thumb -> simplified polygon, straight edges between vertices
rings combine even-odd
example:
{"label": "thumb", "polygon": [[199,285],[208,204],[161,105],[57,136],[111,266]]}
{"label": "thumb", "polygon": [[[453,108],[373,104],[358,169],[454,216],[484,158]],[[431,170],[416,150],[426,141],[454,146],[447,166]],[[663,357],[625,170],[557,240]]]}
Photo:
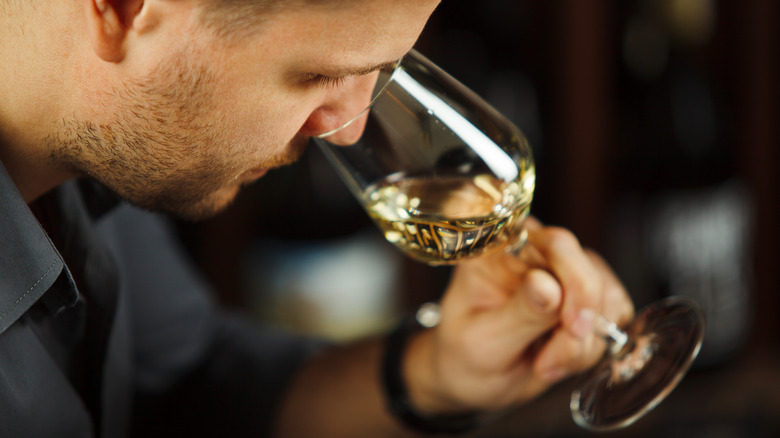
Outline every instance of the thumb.
{"label": "thumb", "polygon": [[506,347],[505,351],[519,353],[524,352],[527,347],[559,323],[559,310],[562,300],[562,289],[557,280],[547,270],[537,269],[529,269],[522,275],[519,285],[513,294],[501,308],[482,316],[490,319],[493,326],[492,332],[501,334],[501,341]]}

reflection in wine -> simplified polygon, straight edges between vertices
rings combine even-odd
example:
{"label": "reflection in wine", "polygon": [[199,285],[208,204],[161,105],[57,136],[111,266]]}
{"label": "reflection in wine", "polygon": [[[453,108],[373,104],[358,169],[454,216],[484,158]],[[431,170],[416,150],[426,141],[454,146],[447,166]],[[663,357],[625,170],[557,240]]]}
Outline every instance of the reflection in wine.
{"label": "reflection in wine", "polygon": [[[478,256],[505,243],[519,232],[519,228],[529,211],[534,188],[516,181],[505,182],[491,175],[407,176],[396,174],[366,190],[363,201],[370,216],[383,232],[386,239],[414,258],[430,264],[452,264],[464,258]],[[529,178],[528,171],[524,177]]]}

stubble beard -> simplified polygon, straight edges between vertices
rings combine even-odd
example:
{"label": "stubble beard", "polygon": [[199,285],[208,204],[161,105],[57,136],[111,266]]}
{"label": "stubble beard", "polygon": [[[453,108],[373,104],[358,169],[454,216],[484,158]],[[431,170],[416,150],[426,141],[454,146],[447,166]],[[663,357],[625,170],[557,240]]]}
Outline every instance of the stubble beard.
{"label": "stubble beard", "polygon": [[[141,208],[164,212],[185,220],[199,220],[211,217],[228,206],[245,183],[237,179],[246,163],[244,157],[232,156],[231,148],[217,126],[203,116],[214,108],[215,98],[212,94],[214,77],[206,66],[189,64],[180,60],[189,59],[183,54],[170,64],[159,67],[143,80],[131,82],[112,93],[112,98],[117,99],[119,106],[111,123],[96,124],[89,121],[72,119],[61,121],[57,134],[49,137],[51,159],[59,166],[96,179],[121,197]],[[305,150],[307,139],[295,138],[283,152],[258,165],[265,168],[278,167],[296,161]]]}

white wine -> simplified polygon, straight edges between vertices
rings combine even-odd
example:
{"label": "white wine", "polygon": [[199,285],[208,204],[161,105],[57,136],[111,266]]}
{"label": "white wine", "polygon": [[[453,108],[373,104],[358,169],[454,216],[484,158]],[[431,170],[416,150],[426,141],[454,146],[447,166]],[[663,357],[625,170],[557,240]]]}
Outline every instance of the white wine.
{"label": "white wine", "polygon": [[521,223],[528,213],[534,188],[533,169],[527,169],[523,181],[506,182],[487,174],[467,176],[463,175],[424,177],[396,175],[368,188],[364,194],[363,201],[370,216],[383,232],[386,239],[415,259],[431,264],[453,264],[463,259],[479,255],[504,243],[519,231],[514,224]]}

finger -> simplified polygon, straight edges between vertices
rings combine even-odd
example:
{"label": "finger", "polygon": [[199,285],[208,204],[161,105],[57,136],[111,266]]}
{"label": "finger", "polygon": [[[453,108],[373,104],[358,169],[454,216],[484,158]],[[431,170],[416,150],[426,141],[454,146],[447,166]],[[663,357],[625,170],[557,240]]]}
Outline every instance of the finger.
{"label": "finger", "polygon": [[602,315],[607,319],[615,323],[620,327],[630,322],[634,316],[634,307],[629,295],[624,286],[612,269],[599,255],[591,251],[585,251],[594,267],[599,271],[602,277],[603,299]]}
{"label": "finger", "polygon": [[462,345],[470,350],[475,365],[479,368],[501,371],[516,364],[529,345],[560,322],[558,310],[562,300],[562,291],[558,282],[545,270],[529,270],[519,281],[517,291],[500,306],[488,311],[483,310],[472,314],[467,328],[462,335]]}
{"label": "finger", "polygon": [[462,262],[454,270],[448,290],[442,301],[450,302],[452,307],[458,309],[458,314],[468,314],[477,311],[493,309],[502,306],[512,294],[518,283],[519,272],[509,265],[510,258],[501,254],[490,253],[476,259]]}
{"label": "finger", "polygon": [[560,285],[550,273],[544,270],[532,269],[523,274],[514,294],[501,309],[490,316],[498,331],[504,332],[511,343],[517,345],[519,349],[524,349],[542,334],[554,326],[559,322],[558,310],[562,301],[562,290]]}
{"label": "finger", "polygon": [[525,228],[529,230],[529,231],[534,230],[539,230],[543,228],[543,224],[542,223],[539,219],[534,216],[528,216],[526,219],[524,224]]}
{"label": "finger", "polygon": [[502,259],[501,263],[505,264],[511,271],[515,275],[521,275],[529,269],[538,269],[549,270],[548,264],[544,257],[534,246],[528,244],[518,253],[514,253],[510,252],[505,254],[501,254]]}
{"label": "finger", "polygon": [[456,285],[461,286],[452,291],[463,298],[459,301],[467,307],[488,308],[501,304],[517,290],[520,279],[524,277],[529,270],[538,269],[548,269],[543,258],[535,248],[529,246],[517,256],[501,251],[495,251],[489,252],[480,257],[461,262],[455,269],[451,286]]}
{"label": "finger", "polygon": [[545,227],[538,229],[529,229],[529,243],[535,247],[546,260],[550,270],[562,285],[564,295],[562,309],[562,315],[563,325],[577,337],[583,338],[589,335],[592,331],[594,312],[600,309],[601,278],[575,236],[568,230],[557,227]]}
{"label": "finger", "polygon": [[[606,343],[595,335],[587,337],[584,341],[576,338],[566,331],[559,331],[554,334],[545,346],[541,349],[534,365],[534,370],[544,381],[551,383],[591,367],[602,357]],[[634,307],[624,287],[608,264],[597,254],[591,251],[586,251],[587,256],[602,278],[602,292],[604,305],[602,311],[603,316],[609,320],[621,325],[626,323],[633,319]]]}
{"label": "finger", "polygon": [[533,366],[534,375],[549,384],[554,383],[568,376],[573,375],[590,368],[603,356],[606,347],[606,343],[594,335],[589,336],[584,339],[574,336],[567,330],[556,330],[548,341],[542,348],[535,360]]}
{"label": "finger", "polygon": [[525,221],[522,228],[525,233],[524,243],[518,247],[516,242],[508,242],[505,253],[509,257],[507,264],[511,268],[516,272],[521,273],[530,268],[543,269],[547,269],[548,265],[541,253],[532,245],[527,242],[529,232],[540,230],[543,226],[535,217],[529,216]]}

